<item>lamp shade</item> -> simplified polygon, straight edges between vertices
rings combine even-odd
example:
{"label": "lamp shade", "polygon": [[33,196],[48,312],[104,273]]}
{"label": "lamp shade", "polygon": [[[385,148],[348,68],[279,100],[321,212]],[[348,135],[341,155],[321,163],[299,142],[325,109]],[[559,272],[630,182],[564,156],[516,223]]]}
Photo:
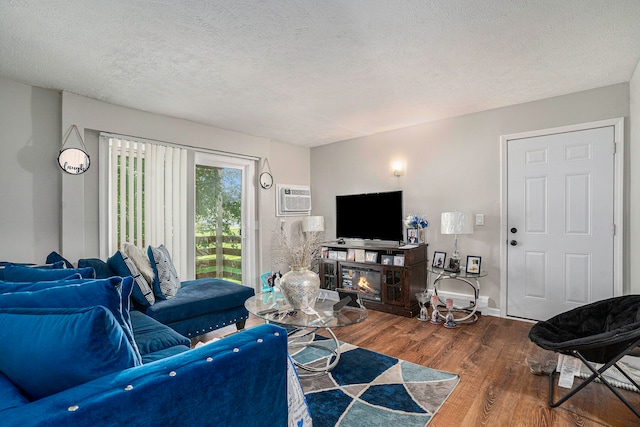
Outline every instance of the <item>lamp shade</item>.
{"label": "lamp shade", "polygon": [[472,214],[456,211],[454,212],[445,212],[441,214],[441,234],[471,234],[474,232]]}
{"label": "lamp shade", "polygon": [[324,232],[324,216],[309,216],[302,219],[302,232]]}

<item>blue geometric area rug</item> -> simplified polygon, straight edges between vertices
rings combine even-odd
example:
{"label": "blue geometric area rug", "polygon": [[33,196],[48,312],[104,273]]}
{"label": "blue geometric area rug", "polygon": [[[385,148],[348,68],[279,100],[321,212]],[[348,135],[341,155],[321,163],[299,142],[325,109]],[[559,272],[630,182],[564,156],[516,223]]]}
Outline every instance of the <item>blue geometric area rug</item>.
{"label": "blue geometric area rug", "polygon": [[[428,368],[352,345],[341,342],[341,355],[339,363],[331,372],[300,378],[312,419],[314,427],[330,427],[337,426],[348,427],[394,425],[406,427],[423,427],[427,425],[460,381],[458,375]],[[292,356],[296,361],[318,366],[326,365],[327,352],[321,349],[307,347]],[[333,340],[325,340],[317,335],[315,343],[328,347],[335,347]],[[298,372],[302,375],[306,372],[298,367]]]}

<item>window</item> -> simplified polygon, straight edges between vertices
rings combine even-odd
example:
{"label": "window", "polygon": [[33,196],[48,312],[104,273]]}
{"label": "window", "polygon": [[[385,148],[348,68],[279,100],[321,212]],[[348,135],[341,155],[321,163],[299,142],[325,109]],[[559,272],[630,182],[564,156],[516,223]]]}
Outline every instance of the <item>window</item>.
{"label": "window", "polygon": [[215,277],[251,285],[257,276],[255,265],[255,169],[256,159],[217,154],[145,140],[101,134],[101,174],[101,248],[109,257],[126,242],[142,248],[163,244],[169,249],[174,263],[182,280],[204,277]]}

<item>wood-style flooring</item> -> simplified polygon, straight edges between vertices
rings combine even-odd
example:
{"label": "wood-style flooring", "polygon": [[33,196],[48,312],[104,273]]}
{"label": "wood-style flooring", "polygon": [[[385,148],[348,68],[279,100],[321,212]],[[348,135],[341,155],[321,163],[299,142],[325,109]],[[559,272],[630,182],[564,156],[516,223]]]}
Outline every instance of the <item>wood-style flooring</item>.
{"label": "wood-style flooring", "polygon": [[[548,408],[548,376],[534,376],[525,362],[527,358],[542,361],[558,358],[555,354],[539,348],[527,338],[531,323],[482,315],[475,324],[461,325],[455,329],[447,329],[442,326],[385,313],[370,310],[366,322],[348,327],[334,329],[336,336],[343,341],[428,367],[459,374],[462,380],[429,425],[435,427],[468,426],[640,426],[640,420],[602,384],[592,383],[557,409]],[[619,390],[631,403],[640,408],[640,394],[624,390]],[[259,318],[251,317],[247,323],[248,328],[263,322]],[[556,388],[556,395],[561,395],[565,390]]]}

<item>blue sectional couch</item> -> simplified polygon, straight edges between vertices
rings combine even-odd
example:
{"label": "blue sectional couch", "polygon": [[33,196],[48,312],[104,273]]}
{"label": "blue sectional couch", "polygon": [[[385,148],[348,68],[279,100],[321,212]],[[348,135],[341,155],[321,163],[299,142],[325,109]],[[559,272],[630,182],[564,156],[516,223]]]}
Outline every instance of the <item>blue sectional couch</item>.
{"label": "blue sectional couch", "polygon": [[[61,278],[51,281],[0,282],[0,426],[104,426],[119,425],[154,426],[161,425],[184,426],[202,425],[239,426],[286,426],[288,421],[288,383],[287,338],[286,331],[273,325],[262,325],[192,350],[188,338],[142,311],[129,309],[134,282],[132,276],[101,279],[80,278],[77,270],[65,269],[70,276],[56,272]],[[187,318],[189,301],[196,295],[197,286],[189,284],[180,289],[186,291],[182,310],[170,305],[163,309],[155,308],[160,320]],[[34,273],[23,267],[9,271],[11,278],[27,278]],[[222,293],[217,298],[230,301],[221,306],[236,305],[235,296]],[[192,316],[207,320],[212,317]]]}
{"label": "blue sectional couch", "polygon": [[286,332],[272,325],[261,325],[201,347],[146,364],[115,372],[55,394],[31,401],[0,371],[0,424],[7,427],[50,426],[236,426],[286,426],[288,417],[286,380],[287,358]]}

